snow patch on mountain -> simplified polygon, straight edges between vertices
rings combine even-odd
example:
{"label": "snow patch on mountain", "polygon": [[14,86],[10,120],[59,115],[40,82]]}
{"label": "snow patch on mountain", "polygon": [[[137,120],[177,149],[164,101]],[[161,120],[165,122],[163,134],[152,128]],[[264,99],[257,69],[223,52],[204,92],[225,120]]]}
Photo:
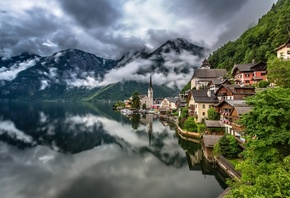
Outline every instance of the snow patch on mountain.
{"label": "snow patch on mountain", "polygon": [[41,86],[39,90],[43,90],[50,86],[49,83],[49,81],[47,80],[41,80]]}

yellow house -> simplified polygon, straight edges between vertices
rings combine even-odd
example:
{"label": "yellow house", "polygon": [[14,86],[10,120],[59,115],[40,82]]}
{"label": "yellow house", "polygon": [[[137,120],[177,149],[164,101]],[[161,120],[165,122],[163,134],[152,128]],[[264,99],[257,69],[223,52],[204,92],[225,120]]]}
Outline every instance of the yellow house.
{"label": "yellow house", "polygon": [[218,101],[217,97],[214,95],[214,91],[208,90],[191,90],[190,94],[189,93],[188,105],[189,109],[188,111],[189,115],[194,117],[196,122],[202,122],[202,120],[207,118],[208,116],[207,110],[214,104],[219,102]]}
{"label": "yellow house", "polygon": [[277,57],[279,58],[286,59],[284,60],[289,60],[290,58],[290,38],[286,43],[282,45],[277,48],[276,47]]}

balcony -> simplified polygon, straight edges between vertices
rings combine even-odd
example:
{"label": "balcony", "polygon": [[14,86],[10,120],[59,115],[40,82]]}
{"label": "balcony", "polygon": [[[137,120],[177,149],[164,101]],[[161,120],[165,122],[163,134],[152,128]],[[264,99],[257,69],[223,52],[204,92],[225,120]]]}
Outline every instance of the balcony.
{"label": "balcony", "polygon": [[239,132],[245,131],[246,127],[233,122],[232,125],[232,129]]}

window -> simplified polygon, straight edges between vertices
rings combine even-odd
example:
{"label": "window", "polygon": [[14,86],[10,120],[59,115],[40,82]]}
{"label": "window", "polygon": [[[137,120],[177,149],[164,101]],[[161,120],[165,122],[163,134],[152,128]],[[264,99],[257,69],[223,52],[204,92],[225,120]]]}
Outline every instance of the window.
{"label": "window", "polygon": [[248,80],[246,80],[245,83],[250,83],[250,81]]}
{"label": "window", "polygon": [[202,106],[203,110],[205,108],[205,104],[203,104]]}
{"label": "window", "polygon": [[245,77],[250,77],[250,74],[245,74]]}
{"label": "window", "polygon": [[287,50],[287,54],[290,54],[290,50]]}
{"label": "window", "polygon": [[205,116],[205,112],[202,112],[202,115]]}

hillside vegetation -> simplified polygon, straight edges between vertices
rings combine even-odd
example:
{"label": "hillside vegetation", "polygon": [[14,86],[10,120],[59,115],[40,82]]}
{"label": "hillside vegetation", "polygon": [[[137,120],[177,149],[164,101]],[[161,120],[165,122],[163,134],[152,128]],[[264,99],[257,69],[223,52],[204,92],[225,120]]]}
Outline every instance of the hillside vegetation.
{"label": "hillside vegetation", "polygon": [[270,11],[258,20],[258,24],[244,32],[241,37],[234,41],[230,41],[221,47],[217,50],[209,57],[209,61],[212,67],[218,68],[222,68],[226,69],[230,72],[234,64],[245,63],[249,63],[255,60],[256,62],[263,61],[267,62],[271,57],[276,55],[275,49],[287,41],[288,37],[288,33],[287,29],[290,25],[290,0],[278,0],[276,4],[273,5]]}

